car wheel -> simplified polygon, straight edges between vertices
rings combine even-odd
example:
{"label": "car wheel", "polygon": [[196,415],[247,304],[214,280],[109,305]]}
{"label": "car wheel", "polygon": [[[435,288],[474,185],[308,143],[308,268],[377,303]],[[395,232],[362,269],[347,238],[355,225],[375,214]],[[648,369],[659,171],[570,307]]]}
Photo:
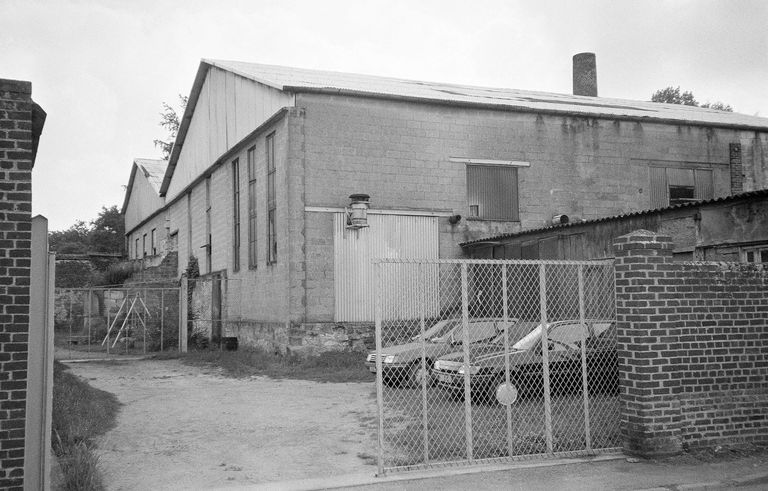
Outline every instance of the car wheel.
{"label": "car wheel", "polygon": [[427,387],[432,386],[434,382],[431,372],[428,367],[430,366],[430,360],[426,360],[426,367],[423,369],[420,360],[409,367],[406,383],[405,385],[410,388],[421,388],[424,380],[426,377]]}

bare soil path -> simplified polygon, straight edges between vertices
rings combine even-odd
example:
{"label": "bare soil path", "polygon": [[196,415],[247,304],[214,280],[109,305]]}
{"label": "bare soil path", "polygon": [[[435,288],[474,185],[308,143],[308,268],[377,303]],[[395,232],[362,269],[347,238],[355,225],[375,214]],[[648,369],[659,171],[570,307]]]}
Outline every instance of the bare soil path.
{"label": "bare soil path", "polygon": [[116,427],[98,440],[98,452],[107,487],[111,490],[201,489],[358,473],[374,472],[376,412],[374,383],[321,383],[297,380],[275,380],[264,377],[237,379],[222,377],[217,370],[186,366],[177,360],[137,360],[108,363],[88,363],[70,364],[71,371],[87,380],[92,386],[115,394],[123,405]]}

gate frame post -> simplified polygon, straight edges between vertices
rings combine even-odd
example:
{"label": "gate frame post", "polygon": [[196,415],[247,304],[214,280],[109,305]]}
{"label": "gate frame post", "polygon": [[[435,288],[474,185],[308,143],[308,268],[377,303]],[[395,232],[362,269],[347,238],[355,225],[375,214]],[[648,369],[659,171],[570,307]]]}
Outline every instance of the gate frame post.
{"label": "gate frame post", "polygon": [[[504,336],[505,373],[505,382],[508,388],[511,386],[510,368],[509,331],[512,326],[509,324],[508,305],[507,264],[502,264],[502,300],[503,310]],[[513,441],[512,418],[512,404],[505,404],[506,408],[507,435],[508,457],[513,457]]]}
{"label": "gate frame post", "polygon": [[384,476],[384,421],[383,396],[382,349],[382,325],[381,296],[380,287],[383,267],[383,263],[374,261],[375,275],[373,292],[375,301],[375,336],[376,358],[376,385],[378,420],[378,432],[377,445],[378,449],[377,468],[377,476]]}
{"label": "gate frame post", "polygon": [[426,359],[425,318],[426,287],[425,283],[424,266],[424,262],[418,263],[419,271],[417,286],[419,293],[418,298],[420,299],[419,304],[420,331],[421,335],[421,367],[423,376],[421,385],[422,395],[422,413],[424,464],[429,464],[429,445],[428,422],[427,381],[429,376],[426,364]]}
{"label": "gate frame post", "polygon": [[547,305],[546,288],[546,268],[544,263],[539,265],[540,289],[540,309],[542,330],[541,331],[542,361],[542,369],[544,397],[545,434],[547,453],[551,455],[553,450],[552,412],[551,403],[550,380],[549,370]]}
{"label": "gate frame post", "polygon": [[578,265],[578,288],[579,310],[579,318],[581,326],[586,330],[584,339],[581,343],[581,351],[582,382],[583,398],[584,421],[585,427],[585,442],[587,451],[592,452],[591,432],[589,398],[588,374],[587,372],[586,341],[590,334],[588,327],[585,322],[585,313],[583,265]]}
{"label": "gate frame post", "polygon": [[462,313],[463,346],[464,364],[465,368],[464,373],[464,396],[466,446],[467,459],[470,464],[473,460],[473,445],[472,422],[471,394],[469,364],[470,357],[469,348],[469,335],[468,320],[469,316],[468,309],[468,292],[467,263],[463,262],[461,266]]}
{"label": "gate frame post", "polygon": [[188,279],[186,275],[182,275],[180,280],[179,299],[179,327],[178,325],[179,333],[179,351],[185,354],[188,350],[187,341],[188,303]]}

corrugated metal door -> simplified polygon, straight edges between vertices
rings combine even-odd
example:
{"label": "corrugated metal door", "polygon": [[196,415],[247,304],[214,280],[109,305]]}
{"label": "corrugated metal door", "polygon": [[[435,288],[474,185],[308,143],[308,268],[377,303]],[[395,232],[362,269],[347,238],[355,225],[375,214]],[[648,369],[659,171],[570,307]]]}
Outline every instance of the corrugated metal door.
{"label": "corrugated metal door", "polygon": [[650,208],[657,208],[666,207],[668,204],[668,193],[666,177],[666,169],[663,167],[654,167],[649,167],[650,183],[650,187],[649,191],[650,197]]}
{"label": "corrugated metal door", "polygon": [[[438,222],[436,217],[368,214],[369,227],[357,230],[346,229],[346,218],[344,213],[335,213],[334,221],[335,322],[373,322],[375,301],[374,295],[375,271],[371,261],[380,258],[438,259],[438,246]],[[409,288],[392,288],[386,295],[402,295],[397,301],[401,305],[400,312],[410,314],[419,312],[419,307],[412,295],[403,295]],[[427,273],[426,285],[437,284],[437,270],[431,270]],[[419,277],[398,278],[402,285],[419,284]],[[435,299],[423,308],[427,314],[439,310]]]}
{"label": "corrugated metal door", "polygon": [[695,199],[712,199],[714,196],[713,173],[711,170],[697,169],[695,171]]}
{"label": "corrugated metal door", "polygon": [[475,216],[487,219],[514,220],[519,220],[517,172],[516,168],[503,166],[487,166],[467,165],[467,185],[469,212],[469,216]]}

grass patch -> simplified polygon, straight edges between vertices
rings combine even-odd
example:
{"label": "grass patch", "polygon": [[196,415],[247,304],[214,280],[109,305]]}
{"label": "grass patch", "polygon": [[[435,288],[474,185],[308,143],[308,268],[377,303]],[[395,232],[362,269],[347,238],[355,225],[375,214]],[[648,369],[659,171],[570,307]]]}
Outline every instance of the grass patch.
{"label": "grass patch", "polygon": [[226,375],[233,377],[266,376],[277,379],[297,379],[333,383],[356,382],[370,382],[374,379],[365,366],[365,353],[349,351],[331,351],[306,357],[295,354],[279,355],[257,348],[249,348],[236,351],[196,351],[176,355],[185,363],[197,366],[213,366],[221,368]]}
{"label": "grass patch", "polygon": [[93,439],[114,427],[120,404],[113,394],[94,388],[68,371],[65,365],[55,361],[54,367],[52,447],[58,459],[62,472],[61,490],[102,490],[104,487],[98,465],[98,457],[95,453]]}

